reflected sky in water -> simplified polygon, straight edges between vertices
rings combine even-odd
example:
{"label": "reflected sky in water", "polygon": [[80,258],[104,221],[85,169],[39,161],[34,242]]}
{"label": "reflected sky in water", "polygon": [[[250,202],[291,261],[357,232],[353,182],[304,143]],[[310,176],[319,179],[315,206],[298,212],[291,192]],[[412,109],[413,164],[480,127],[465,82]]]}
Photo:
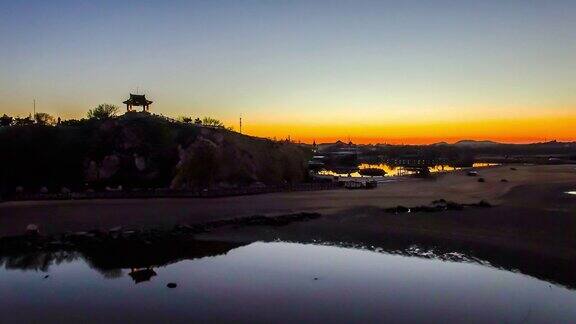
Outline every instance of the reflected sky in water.
{"label": "reflected sky in water", "polygon": [[[405,321],[410,322],[430,321],[491,322],[565,322],[576,319],[576,292],[523,275],[470,263],[461,263],[402,256],[357,249],[283,242],[265,243],[259,242],[231,250],[223,255],[182,261],[162,267],[154,267],[155,274],[150,280],[136,284],[128,274],[130,269],[119,269],[114,276],[106,276],[92,268],[80,258],[52,265],[47,272],[0,269],[0,290],[3,296],[0,311],[5,321],[33,321],[54,322],[87,319],[82,321],[160,321],[169,318],[174,322],[236,321],[263,322],[327,322]],[[169,282],[176,282],[179,286],[173,290],[166,287]]]}

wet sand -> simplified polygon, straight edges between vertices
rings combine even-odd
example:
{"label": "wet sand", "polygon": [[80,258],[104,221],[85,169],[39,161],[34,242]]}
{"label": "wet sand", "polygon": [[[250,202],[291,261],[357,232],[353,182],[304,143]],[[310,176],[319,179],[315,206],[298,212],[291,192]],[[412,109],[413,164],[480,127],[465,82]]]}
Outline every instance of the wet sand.
{"label": "wet sand", "polygon": [[[504,166],[479,169],[479,177],[468,177],[465,170],[438,175],[431,179],[419,179],[409,178],[399,182],[387,183],[374,190],[330,190],[326,191],[281,193],[220,198],[146,199],[4,202],[0,204],[0,235],[5,236],[22,234],[28,224],[37,224],[43,233],[54,234],[69,231],[80,231],[98,228],[107,229],[117,226],[139,227],[154,226],[173,226],[180,223],[195,224],[221,219],[248,216],[258,214],[271,215],[305,211],[319,212],[326,216],[347,214],[353,217],[356,212],[372,208],[377,209],[402,205],[411,206],[427,204],[436,199],[444,199],[462,203],[470,203],[485,199],[495,204],[502,204],[508,201],[519,206],[529,206],[533,209],[545,208],[544,202],[541,198],[538,187],[530,189],[530,196],[525,196],[523,192],[532,186],[541,186],[576,188],[576,165],[560,165],[556,166],[515,166],[518,170],[512,171],[509,166]],[[480,176],[487,181],[483,183],[477,181]],[[516,219],[518,227],[524,220]],[[509,199],[516,194],[518,199]],[[505,178],[509,182],[499,182]]]}
{"label": "wet sand", "polygon": [[576,290],[576,196],[564,193],[574,188],[575,182],[571,184],[559,183],[533,184],[516,186],[498,199],[499,205],[489,208],[466,208],[461,211],[425,212],[392,214],[376,207],[353,207],[313,221],[295,223],[281,227],[266,227],[262,226],[220,229],[197,237],[206,240],[221,240],[245,244],[257,241],[285,241],[350,246],[387,251],[388,253],[424,257],[428,254],[464,255],[475,262],[524,274]]}

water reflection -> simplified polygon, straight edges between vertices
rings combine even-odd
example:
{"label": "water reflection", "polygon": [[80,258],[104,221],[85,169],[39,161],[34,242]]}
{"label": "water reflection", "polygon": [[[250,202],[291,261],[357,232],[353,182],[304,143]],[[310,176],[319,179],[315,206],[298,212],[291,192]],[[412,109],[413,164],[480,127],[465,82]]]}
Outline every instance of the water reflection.
{"label": "water reflection", "polygon": [[[200,240],[183,243],[161,244],[149,246],[146,250],[136,246],[117,246],[114,250],[106,249],[91,249],[80,252],[74,251],[49,251],[7,255],[0,255],[0,265],[5,271],[16,270],[50,272],[51,268],[57,268],[62,264],[78,262],[84,263],[108,279],[122,278],[126,272],[134,283],[150,281],[157,275],[156,269],[186,260],[193,260],[223,255],[250,243],[238,243]],[[455,245],[446,243],[420,241],[398,237],[391,237],[387,240],[380,240],[372,245],[368,245],[346,242],[313,240],[309,241],[283,242],[305,246],[315,245],[358,250],[371,251],[383,254],[422,258],[443,261],[473,263],[509,271],[519,272],[553,283],[576,289],[576,277],[572,276],[576,268],[576,264],[572,261],[542,259],[534,255],[529,255],[516,251],[496,250],[479,246],[468,245],[460,243]],[[276,244],[281,241],[271,241]]]}
{"label": "water reflection", "polygon": [[150,280],[156,275],[154,268],[161,267],[184,260],[192,260],[224,254],[231,250],[244,245],[239,243],[203,241],[193,241],[191,242],[181,242],[169,244],[161,244],[151,245],[144,249],[140,246],[130,245],[116,245],[113,250],[93,248],[82,251],[41,251],[30,253],[0,255],[0,266],[7,270],[20,270],[49,272],[51,268],[57,267],[62,264],[77,262],[81,261],[108,279],[123,278],[125,270],[129,270],[129,276],[137,283]]}
{"label": "water reflection", "polygon": [[[57,268],[63,264],[79,262],[84,263],[107,279],[123,278],[126,272],[135,284],[152,280],[157,276],[157,269],[186,260],[193,260],[222,255],[250,243],[238,243],[200,240],[181,244],[168,245],[164,244],[152,245],[143,250],[141,246],[117,246],[113,249],[91,249],[80,252],[74,251],[48,251],[8,255],[0,255],[0,271],[20,270],[38,272],[50,272],[52,268]],[[488,248],[480,246],[421,241],[392,236],[387,240],[375,242],[371,245],[349,242],[312,240],[308,241],[283,242],[305,246],[315,245],[377,252],[377,253],[429,259],[443,261],[473,263],[509,271],[518,272],[552,283],[576,289],[576,277],[572,276],[576,268],[576,262],[568,260],[553,260],[514,251]]]}
{"label": "water reflection", "polygon": [[[370,175],[362,174],[364,170],[381,170],[384,172],[384,176],[390,177],[412,175],[419,172],[417,167],[413,167],[397,166],[383,163],[377,164],[361,163],[356,168],[326,169],[320,170],[317,174],[322,175],[344,177],[370,177]],[[444,164],[440,164],[427,167],[430,173],[450,172],[452,171],[464,169],[464,167],[458,167]],[[483,168],[499,165],[495,163],[473,163],[472,168]]]}
{"label": "water reflection", "polygon": [[0,266],[2,266],[8,270],[18,269],[19,270],[40,271],[47,272],[51,266],[58,265],[71,262],[76,260],[80,257],[80,253],[76,252],[64,251],[45,252],[39,251],[38,252],[1,256],[0,257]]}
{"label": "water reflection", "polygon": [[568,191],[565,193],[572,195],[576,195],[576,191]]}
{"label": "water reflection", "polygon": [[149,267],[145,268],[131,268],[129,274],[130,276],[136,284],[143,282],[150,281],[153,277],[157,275],[157,273],[151,268],[153,267]]}
{"label": "water reflection", "polygon": [[[0,312],[6,322],[25,321],[61,322],[68,321],[160,321],[168,318],[176,322],[236,321],[263,322],[420,322],[424,321],[493,322],[568,322],[576,319],[575,292],[529,277],[480,265],[465,255],[450,254],[414,246],[402,251],[381,250],[377,247],[343,247],[326,244],[270,243],[259,242],[231,249],[223,254],[187,259],[154,267],[129,269],[131,274],[144,271],[138,279],[123,277],[113,280],[104,280],[89,269],[96,265],[78,258],[49,266],[50,279],[37,281],[37,272],[0,270],[0,290],[3,294]],[[178,288],[172,290],[165,287],[169,281],[178,282]],[[40,264],[46,257],[39,257],[33,264]],[[118,266],[126,263],[117,259]],[[134,287],[136,281],[144,283]],[[16,308],[25,312],[13,312]]]}

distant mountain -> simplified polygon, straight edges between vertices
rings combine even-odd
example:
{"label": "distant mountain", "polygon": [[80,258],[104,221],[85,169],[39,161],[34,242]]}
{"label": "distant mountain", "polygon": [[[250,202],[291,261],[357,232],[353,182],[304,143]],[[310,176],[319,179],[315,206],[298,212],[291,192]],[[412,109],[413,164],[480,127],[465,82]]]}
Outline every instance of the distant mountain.
{"label": "distant mountain", "polygon": [[324,143],[318,144],[318,149],[320,152],[325,151],[337,150],[338,149],[346,146],[347,144],[339,140],[333,143]]}
{"label": "distant mountain", "polygon": [[492,141],[486,140],[482,141],[468,140],[462,140],[455,143],[454,144],[455,146],[460,147],[484,147],[488,146],[499,145],[500,143]]}

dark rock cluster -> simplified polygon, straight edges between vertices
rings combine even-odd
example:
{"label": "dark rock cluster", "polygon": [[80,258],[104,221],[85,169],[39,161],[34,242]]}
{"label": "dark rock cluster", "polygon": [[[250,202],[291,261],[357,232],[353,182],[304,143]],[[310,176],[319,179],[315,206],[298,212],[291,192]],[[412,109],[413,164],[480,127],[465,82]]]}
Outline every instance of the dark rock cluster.
{"label": "dark rock cluster", "polygon": [[466,204],[462,204],[450,201],[446,201],[445,199],[438,199],[440,200],[435,200],[429,205],[425,205],[410,207],[403,206],[401,205],[394,207],[384,209],[385,212],[389,213],[398,214],[407,213],[428,212],[426,213],[439,212],[453,210],[462,210],[467,207],[493,207],[490,203],[485,200],[481,200],[480,202],[476,203]]}
{"label": "dark rock cluster", "polygon": [[25,235],[0,238],[0,255],[23,252],[68,250],[81,251],[126,248],[145,248],[155,245],[177,244],[192,241],[195,234],[204,233],[219,228],[229,226],[283,226],[291,223],[315,219],[321,217],[319,213],[300,212],[292,214],[273,216],[266,216],[258,215],[246,217],[222,220],[192,225],[184,224],[179,224],[170,229],[151,228],[145,229],[135,229],[120,227],[115,227],[108,230],[97,229],[86,231],[47,236],[42,234],[38,226],[33,224],[27,226]]}

